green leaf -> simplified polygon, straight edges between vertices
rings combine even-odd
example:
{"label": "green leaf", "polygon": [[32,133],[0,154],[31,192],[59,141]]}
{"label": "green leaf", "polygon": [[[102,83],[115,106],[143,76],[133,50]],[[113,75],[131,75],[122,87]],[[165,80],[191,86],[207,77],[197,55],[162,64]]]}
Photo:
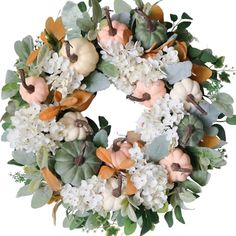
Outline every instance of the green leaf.
{"label": "green leaf", "polygon": [[33,192],[29,190],[29,185],[25,185],[19,189],[16,196],[17,198],[31,195],[33,194]]}
{"label": "green leaf", "polygon": [[149,159],[150,160],[155,162],[159,161],[164,158],[168,154],[170,145],[170,140],[169,142],[166,138],[166,135],[161,135],[153,140],[151,144],[149,144],[147,148],[146,153]]}
{"label": "green leaf", "polygon": [[205,63],[210,62],[210,63],[214,63],[218,60],[217,59],[213,54],[212,56],[212,51],[208,49],[204,49],[206,50],[203,50],[201,56],[200,55],[200,60]]}
{"label": "green leaf", "polygon": [[[222,56],[221,57],[220,56],[214,64],[215,67],[218,68],[222,68],[224,65],[225,58],[226,57]],[[226,78],[227,82],[228,80],[228,75]],[[230,75],[228,73],[225,74]]]}
{"label": "green leaf", "polygon": [[201,191],[201,187],[199,185],[192,181],[188,180],[187,180],[183,182],[183,186],[187,189],[188,189],[195,193],[200,193]]}
{"label": "green leaf", "polygon": [[138,222],[136,221],[138,220],[135,212],[131,204],[129,204],[127,208],[127,215],[130,220],[134,222]]}
{"label": "green leaf", "polygon": [[5,99],[10,98],[16,95],[19,90],[19,85],[17,83],[13,82],[14,83],[9,83],[5,85],[2,89],[2,91],[1,95],[2,99]]}
{"label": "green leaf", "polygon": [[234,112],[232,104],[227,104],[221,103],[218,101],[216,101],[212,103],[215,107],[217,109],[221,112],[228,117],[232,118],[230,117],[232,117]]}
{"label": "green leaf", "polygon": [[219,124],[214,124],[213,126],[217,128],[218,130],[218,136],[221,140],[226,141],[226,134],[224,128]]}
{"label": "green leaf", "polygon": [[202,170],[194,170],[193,172],[192,170],[191,177],[192,179],[199,184],[199,185],[204,186],[209,182],[210,177],[210,173],[206,172],[208,171]]}
{"label": "green leaf", "polygon": [[76,22],[78,27],[83,31],[86,32],[88,32],[93,29],[93,31],[95,27],[93,22],[92,21],[90,16],[88,12],[85,12],[81,14],[84,15],[80,18],[78,18]]}
{"label": "green leaf", "polygon": [[190,57],[191,58],[197,58],[199,55],[200,57],[200,55],[202,51],[198,49],[191,46],[189,46],[188,50],[188,54]]}
{"label": "green leaf", "polygon": [[173,22],[176,22],[178,20],[178,16],[174,14],[170,14],[170,17]]}
{"label": "green leaf", "polygon": [[79,1],[78,6],[81,12],[83,12],[87,11],[87,7],[85,2],[80,2]]}
{"label": "green leaf", "polygon": [[102,18],[102,10],[100,5],[98,1],[96,0],[91,0],[91,2],[93,10],[93,14],[92,19],[95,25],[97,25],[100,21]]}
{"label": "green leaf", "polygon": [[231,125],[236,125],[236,115],[233,115],[233,116],[229,118],[229,116],[226,120],[226,122]]}
{"label": "green leaf", "polygon": [[101,60],[98,64],[97,66],[98,70],[99,70],[105,74],[106,76],[111,77],[117,77],[119,73],[119,72],[116,66],[113,64],[105,60]]}
{"label": "green leaf", "polygon": [[103,74],[99,72],[95,71],[92,73],[82,81],[84,82],[82,83],[86,84],[86,90],[88,90],[90,92],[95,93],[95,92],[107,89],[110,85],[110,83],[107,77]]}
{"label": "green leaf", "polygon": [[28,190],[32,193],[36,191],[40,186],[42,180],[42,176],[38,176],[33,179],[31,181],[28,186]]}
{"label": "green leaf", "polygon": [[163,207],[157,210],[157,213],[166,213],[168,210],[169,206],[168,202],[166,202]]}
{"label": "green leaf", "polygon": [[97,37],[97,30],[94,30],[92,29],[88,32],[87,37],[89,41],[94,41]]}
{"label": "green leaf", "polygon": [[13,159],[9,161],[6,163],[10,165],[21,166],[25,166],[17,162]]}
{"label": "green leaf", "polygon": [[219,78],[223,81],[227,83],[230,83],[230,74],[225,72],[224,70],[223,72],[219,74]]}
{"label": "green leaf", "polygon": [[185,222],[183,218],[182,213],[180,206],[176,206],[174,210],[175,216],[177,220],[183,224],[185,224]]}
{"label": "green leaf", "polygon": [[114,7],[115,13],[120,14],[118,13],[129,12],[132,10],[131,6],[124,1],[122,0],[114,0]]}
{"label": "green leaf", "polygon": [[125,219],[128,217],[123,217],[120,212],[119,213],[116,219],[117,221],[117,223],[119,227],[123,227],[125,222]]}
{"label": "green leaf", "polygon": [[46,147],[44,146],[42,146],[38,152],[36,154],[36,160],[39,167],[41,169],[45,167],[48,167],[48,151]]}
{"label": "green leaf", "polygon": [[5,80],[6,84],[11,83],[17,83],[19,82],[19,78],[18,74],[14,71],[8,70],[6,74]]}
{"label": "green leaf", "polygon": [[233,104],[234,102],[234,100],[231,95],[230,95],[226,93],[218,93],[215,97],[215,98],[218,103],[227,104]]}
{"label": "green leaf", "polygon": [[40,188],[35,192],[34,192],[31,203],[31,207],[35,209],[38,208],[39,208],[47,204],[50,199],[51,199],[53,192],[48,186],[45,186]]}
{"label": "green leaf", "polygon": [[191,22],[185,21],[183,23],[182,21],[179,25],[178,23],[177,29],[178,31],[182,31],[189,27],[191,24]]}
{"label": "green leaf", "polygon": [[93,120],[88,117],[85,118],[89,121],[88,122],[94,133],[96,133],[100,130],[99,129],[97,125]]}
{"label": "green leaf", "polygon": [[144,5],[143,1],[141,0],[135,0],[135,2],[137,6],[139,9],[143,9]]}
{"label": "green leaf", "polygon": [[133,223],[129,218],[126,218],[124,224],[124,231],[126,235],[130,235],[134,233],[136,229],[137,225],[134,221]]}
{"label": "green leaf", "polygon": [[184,12],[181,17],[183,19],[193,20],[193,18],[188,15],[188,14]]}
{"label": "green leaf", "polygon": [[108,126],[109,124],[109,123],[105,117],[101,116],[98,117],[99,121],[99,124],[101,128],[104,128]]}
{"label": "green leaf", "polygon": [[100,227],[101,225],[101,221],[97,220],[99,219],[98,214],[92,214],[91,216],[90,214],[86,222],[85,227],[90,230],[92,230]]}
{"label": "green leaf", "polygon": [[50,50],[48,45],[45,44],[40,48],[39,53],[37,57],[37,65],[42,65],[45,61],[47,58],[48,54]]}
{"label": "green leaf", "polygon": [[106,148],[108,145],[108,137],[107,132],[103,129],[100,130],[100,131],[96,133],[93,139],[94,144],[98,147],[100,147],[101,146]]}
{"label": "green leaf", "polygon": [[36,160],[35,159],[35,155],[32,153],[26,153],[25,151],[15,150],[17,151],[13,151],[12,154],[13,157],[16,162],[23,165],[30,165],[35,164]]}
{"label": "green leaf", "polygon": [[148,210],[144,210],[142,214],[142,218],[143,222],[141,227],[141,231],[140,236],[144,235],[145,234],[149,231],[152,230],[153,226],[153,224],[151,220],[150,214]]}
{"label": "green leaf", "polygon": [[190,192],[185,190],[185,191],[179,193],[179,198],[183,201],[187,203],[189,203],[195,200],[196,198],[193,193]]}
{"label": "green leaf", "polygon": [[164,216],[165,220],[170,228],[171,227],[173,226],[173,215],[172,211],[167,212]]}

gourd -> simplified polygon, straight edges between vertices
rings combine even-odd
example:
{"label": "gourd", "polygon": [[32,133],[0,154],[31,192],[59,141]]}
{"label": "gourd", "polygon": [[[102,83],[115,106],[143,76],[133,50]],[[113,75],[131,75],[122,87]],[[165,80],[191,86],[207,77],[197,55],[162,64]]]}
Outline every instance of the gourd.
{"label": "gourd", "polygon": [[132,33],[126,25],[115,20],[112,21],[110,17],[109,10],[108,8],[104,8],[108,24],[108,26],[104,26],[98,33],[98,37],[97,37],[99,42],[102,46],[106,47],[109,42],[109,41],[113,41],[118,42],[124,45],[126,45],[128,42],[131,35],[132,37]]}
{"label": "gourd", "polygon": [[185,181],[192,171],[192,167],[190,157],[180,149],[178,147],[171,152],[164,159],[160,160],[160,165],[161,165],[167,169],[168,173],[169,182],[171,183],[174,182],[181,182]]}
{"label": "gourd", "polygon": [[87,119],[83,117],[81,113],[79,112],[68,112],[58,121],[61,123],[65,126],[64,131],[64,135],[66,143],[67,142],[77,140],[75,139],[81,140],[85,140],[88,135],[92,133],[92,130],[88,123]]}
{"label": "gourd", "polygon": [[199,143],[202,139],[204,135],[204,129],[203,124],[200,119],[193,115],[186,115],[181,121],[178,127],[177,133],[178,133],[180,145],[184,146],[182,147],[189,146],[195,146],[199,144]]}
{"label": "gourd", "polygon": [[104,199],[103,207],[106,212],[107,210],[107,212],[120,210],[122,206],[122,201],[124,200],[125,196],[122,191],[121,195],[119,197],[115,197],[113,194],[113,191],[118,188],[118,182],[116,178],[111,178],[106,182],[104,192],[103,190],[102,195]]}
{"label": "gourd", "polygon": [[184,107],[186,110],[190,110],[191,106],[194,105],[201,113],[205,115],[207,114],[205,110],[197,103],[202,100],[203,95],[200,88],[199,84],[195,81],[188,78],[186,78],[179,82],[175,83],[174,87],[173,88],[170,92],[170,94],[171,98],[176,99],[180,99],[183,103],[184,101]]}
{"label": "gourd", "polygon": [[86,141],[87,142],[77,140],[76,141],[63,143],[60,148],[56,151],[55,158],[55,169],[56,173],[60,176],[62,181],[66,184],[68,183],[74,186],[80,186],[82,180],[88,179],[94,175],[96,175],[101,165],[101,161],[96,157],[96,148],[92,142]]}
{"label": "gourd", "polygon": [[94,71],[99,60],[99,56],[94,45],[90,42],[84,38],[75,38],[68,41],[65,41],[60,51],[60,55],[69,59],[71,64],[71,67],[79,74],[81,74],[85,76],[85,77],[89,75],[90,73]]}
{"label": "gourd", "polygon": [[146,85],[139,81],[137,82],[136,87],[132,95],[128,95],[127,98],[131,99],[130,100],[139,102],[143,105],[149,108],[150,108],[155,104],[158,99],[159,98],[165,95],[166,93],[165,83],[161,80],[159,80],[149,85]]}
{"label": "gourd", "polygon": [[136,10],[137,14],[141,15],[142,19],[138,18],[135,30],[135,38],[139,41],[141,41],[142,45],[145,49],[149,49],[150,48],[154,45],[157,47],[161,46],[162,44],[166,42],[168,38],[167,35],[167,31],[165,26],[157,21],[153,20],[150,19],[144,12],[140,10]]}
{"label": "gourd", "polygon": [[25,74],[23,70],[21,70],[20,73],[21,80],[22,82],[20,86],[19,92],[23,100],[30,104],[37,103],[35,104],[39,104],[45,101],[47,98],[49,94],[49,91],[48,86],[43,77],[36,77],[32,76],[27,78],[25,78]]}

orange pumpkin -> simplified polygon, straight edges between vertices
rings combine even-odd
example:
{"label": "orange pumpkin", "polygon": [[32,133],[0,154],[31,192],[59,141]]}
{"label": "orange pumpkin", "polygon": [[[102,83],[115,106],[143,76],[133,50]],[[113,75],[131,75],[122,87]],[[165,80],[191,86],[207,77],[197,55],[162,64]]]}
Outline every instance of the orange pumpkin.
{"label": "orange pumpkin", "polygon": [[47,98],[49,94],[49,91],[48,86],[43,77],[34,77],[32,76],[26,79],[25,80],[24,72],[22,73],[21,71],[21,77],[22,83],[19,91],[21,96],[23,100],[30,104],[34,103],[38,104],[44,102]]}
{"label": "orange pumpkin", "polygon": [[132,36],[132,33],[126,25],[115,20],[112,21],[109,14],[109,9],[107,8],[105,8],[106,17],[107,17],[108,26],[104,26],[98,33],[98,35],[97,37],[100,44],[105,47],[109,41],[115,41],[125,45],[128,43],[130,36]]}
{"label": "orange pumpkin", "polygon": [[148,86],[139,81],[137,82],[136,87],[132,95],[128,95],[127,98],[131,99],[131,100],[139,102],[143,105],[149,108],[150,108],[155,104],[158,99],[159,98],[165,95],[166,93],[165,83],[161,80],[159,80],[155,82]]}
{"label": "orange pumpkin", "polygon": [[185,181],[190,174],[191,174],[192,168],[190,157],[180,149],[178,147],[171,152],[169,153],[170,154],[160,161],[160,165],[161,165],[167,169],[168,173],[169,182],[181,182]]}

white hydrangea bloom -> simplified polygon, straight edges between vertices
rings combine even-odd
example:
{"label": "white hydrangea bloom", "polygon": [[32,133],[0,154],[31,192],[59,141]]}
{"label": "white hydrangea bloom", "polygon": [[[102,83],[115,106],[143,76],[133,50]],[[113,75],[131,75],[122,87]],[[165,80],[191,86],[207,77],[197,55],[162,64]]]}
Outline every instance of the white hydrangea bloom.
{"label": "white hydrangea bloom", "polygon": [[105,185],[106,181],[101,179],[95,175],[90,178],[91,179],[83,180],[82,179],[81,185],[78,187],[73,187],[69,184],[67,184],[63,187],[61,191],[61,195],[65,204],[69,204],[73,210],[79,210],[82,214],[89,211],[97,212],[102,215],[104,211],[103,207],[104,201],[102,194],[105,188]]}
{"label": "white hydrangea bloom", "polygon": [[70,62],[69,59],[62,56],[59,56],[58,53],[52,51],[49,55],[47,59],[46,59],[42,68],[42,70],[50,75],[46,77],[47,83],[51,85],[51,89],[60,91],[61,92],[63,97],[65,97],[69,94],[73,93],[74,90],[79,88],[81,86],[81,82],[84,78],[84,76],[80,74],[79,74],[70,66]]}
{"label": "white hydrangea bloom", "polygon": [[35,153],[43,146],[47,146],[48,150],[54,153],[58,146],[58,141],[63,140],[63,134],[64,126],[60,122],[56,122],[55,119],[50,121],[41,121],[39,118],[39,114],[43,106],[36,104],[34,104],[27,108],[23,108],[15,112],[15,115],[11,119],[13,128],[9,129],[8,132],[7,139],[10,143],[11,147],[17,150],[23,150],[29,153],[31,152]]}
{"label": "white hydrangea bloom", "polygon": [[164,167],[152,163],[148,163],[137,169],[136,170],[133,174],[131,178],[132,181],[135,186],[138,190],[135,194],[133,198],[133,199],[137,205],[139,205],[143,204],[147,209],[153,209],[151,210],[156,211],[159,209],[163,207],[167,200],[166,189],[167,191],[168,185],[168,181],[167,172]]}
{"label": "white hydrangea bloom", "polygon": [[119,76],[114,78],[111,77],[110,79],[117,88],[127,94],[131,94],[137,81],[141,81],[146,84],[156,81],[160,79],[165,79],[166,75],[162,70],[165,65],[175,63],[179,61],[178,52],[172,47],[168,48],[166,47],[155,56],[156,57],[146,59],[142,57],[144,50],[141,46],[140,42],[134,42],[130,40],[129,43],[124,46],[118,42],[110,41],[106,47],[100,52],[103,59],[117,66],[119,72]]}
{"label": "white hydrangea bloom", "polygon": [[180,100],[173,99],[167,94],[162,98],[158,99],[155,105],[149,110],[145,110],[139,119],[137,123],[137,132],[141,134],[141,139],[146,142],[151,143],[153,139],[161,135],[167,135],[167,140],[171,140],[172,147],[178,146],[178,140],[177,127],[180,122],[183,118],[186,112],[185,112],[183,104]]}

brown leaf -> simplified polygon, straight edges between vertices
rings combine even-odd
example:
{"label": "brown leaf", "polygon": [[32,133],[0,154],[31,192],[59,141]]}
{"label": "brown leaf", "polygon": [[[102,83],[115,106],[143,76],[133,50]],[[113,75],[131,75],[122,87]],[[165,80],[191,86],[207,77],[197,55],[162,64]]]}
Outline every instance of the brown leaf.
{"label": "brown leaf", "polygon": [[192,74],[191,79],[195,80],[196,81],[201,84],[205,82],[207,80],[212,76],[212,70],[205,66],[201,65],[193,64],[192,70]]}
{"label": "brown leaf", "polygon": [[51,106],[53,107],[49,107],[40,112],[39,117],[39,119],[43,121],[47,121],[51,120],[56,117],[60,110],[60,106]]}
{"label": "brown leaf", "polygon": [[108,179],[112,177],[115,172],[115,170],[110,167],[106,166],[102,166],[99,172],[99,176],[103,179]]}
{"label": "brown leaf", "polygon": [[65,108],[62,109],[66,108],[69,108],[74,106],[74,105],[78,103],[78,99],[74,97],[67,97],[69,98],[65,98],[61,103],[61,106]]}
{"label": "brown leaf", "polygon": [[61,92],[57,91],[55,91],[54,94],[54,98],[53,99],[54,101],[59,103],[62,99],[62,95]]}
{"label": "brown leaf", "polygon": [[104,147],[100,147],[98,148],[97,148],[96,152],[96,156],[102,161],[108,164],[112,164],[110,155],[107,149],[103,148]]}
{"label": "brown leaf", "polygon": [[48,33],[48,34],[52,35],[59,41],[63,40],[65,36],[65,30],[61,17],[57,18],[55,22],[52,17],[49,17],[46,21],[45,26],[46,30]]}
{"label": "brown leaf", "polygon": [[187,58],[187,44],[184,42],[182,42],[176,41],[175,48],[178,52],[178,56],[180,60],[181,61],[185,61]]}
{"label": "brown leaf", "polygon": [[140,134],[135,132],[136,131],[128,131],[127,134],[126,138],[127,142],[133,144],[141,140],[141,135]]}
{"label": "brown leaf", "polygon": [[61,190],[61,183],[58,179],[49,169],[50,168],[45,167],[40,170],[40,171],[45,180],[50,188],[54,191],[56,192]]}
{"label": "brown leaf", "polygon": [[130,159],[127,159],[123,161],[119,164],[119,169],[124,170],[128,169],[134,165],[134,161]]}
{"label": "brown leaf", "polygon": [[29,55],[26,62],[26,65],[31,65],[36,59],[38,55],[39,54],[40,48],[37,49],[32,51]]}
{"label": "brown leaf", "polygon": [[206,134],[205,134],[202,140],[199,144],[201,147],[206,147],[213,148],[217,147],[220,143],[220,139],[216,136],[209,136]]}
{"label": "brown leaf", "polygon": [[160,21],[162,24],[164,21],[164,15],[163,11],[159,5],[156,4],[152,6],[150,12],[149,17],[151,18],[149,19]]}
{"label": "brown leaf", "polygon": [[132,195],[136,193],[137,191],[137,189],[134,185],[131,179],[131,176],[129,175],[127,175],[127,182],[126,186],[125,191],[127,194],[128,195]]}
{"label": "brown leaf", "polygon": [[52,204],[52,203],[60,201],[62,198],[59,194],[55,194],[55,196],[53,193],[53,196],[51,198],[48,202],[48,204]]}

